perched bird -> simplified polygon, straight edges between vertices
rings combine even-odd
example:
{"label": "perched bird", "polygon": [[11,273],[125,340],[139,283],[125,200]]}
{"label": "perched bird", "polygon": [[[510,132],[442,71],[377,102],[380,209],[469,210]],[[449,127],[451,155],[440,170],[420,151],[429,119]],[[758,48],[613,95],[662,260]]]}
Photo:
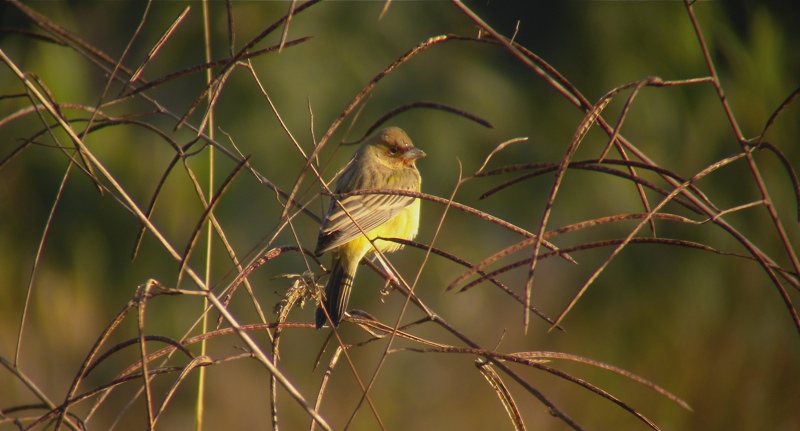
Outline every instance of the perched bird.
{"label": "perched bird", "polygon": [[[332,199],[321,225],[315,253],[318,257],[327,251],[332,251],[332,264],[325,291],[324,307],[334,326],[338,325],[346,309],[359,262],[368,254],[374,254],[376,249],[383,253],[399,250],[403,246],[392,241],[374,240],[378,237],[413,239],[418,232],[420,207],[419,199],[406,196],[382,194],[365,194]],[[396,189],[412,191],[420,191],[421,178],[414,162],[427,154],[415,147],[405,132],[401,128],[390,127],[380,131],[361,144],[350,161],[339,175],[334,192],[340,194],[369,189]],[[320,328],[327,322],[326,315],[321,307],[316,312],[316,328]]]}

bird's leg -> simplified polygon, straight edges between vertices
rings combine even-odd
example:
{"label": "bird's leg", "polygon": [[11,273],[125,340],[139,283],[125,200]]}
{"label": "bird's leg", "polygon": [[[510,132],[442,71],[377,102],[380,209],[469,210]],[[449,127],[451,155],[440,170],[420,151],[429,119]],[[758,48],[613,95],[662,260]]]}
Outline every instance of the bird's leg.
{"label": "bird's leg", "polygon": [[376,253],[371,259],[374,263],[375,259],[380,264],[386,275],[387,284],[390,284],[394,282],[399,282],[395,276],[393,271],[381,255]]}
{"label": "bird's leg", "polygon": [[394,289],[390,279],[389,281],[388,277],[384,285],[380,291],[381,299],[382,304],[383,302],[383,297],[384,297],[388,296]]}
{"label": "bird's leg", "polygon": [[388,265],[380,255],[376,255],[377,260],[378,260],[386,273],[387,277],[384,285],[380,292],[382,296],[388,296],[393,289],[393,283],[397,283],[399,282],[393,272]]}

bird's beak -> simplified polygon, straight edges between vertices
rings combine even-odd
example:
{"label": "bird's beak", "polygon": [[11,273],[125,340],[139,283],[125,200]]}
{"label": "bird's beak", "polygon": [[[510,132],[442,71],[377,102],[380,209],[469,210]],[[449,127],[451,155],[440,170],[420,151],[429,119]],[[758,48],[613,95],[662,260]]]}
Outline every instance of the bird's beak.
{"label": "bird's beak", "polygon": [[402,157],[410,161],[414,161],[420,158],[422,158],[426,156],[425,152],[415,147],[413,147],[403,153]]}

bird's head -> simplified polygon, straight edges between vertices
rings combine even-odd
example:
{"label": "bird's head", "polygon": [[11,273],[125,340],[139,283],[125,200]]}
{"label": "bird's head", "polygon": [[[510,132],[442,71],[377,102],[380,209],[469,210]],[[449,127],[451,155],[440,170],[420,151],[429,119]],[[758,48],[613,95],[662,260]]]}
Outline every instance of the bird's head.
{"label": "bird's head", "polygon": [[379,131],[363,144],[363,150],[372,154],[384,163],[395,168],[401,168],[405,166],[413,167],[416,160],[426,156],[425,152],[415,147],[410,139],[402,129],[395,127],[389,127]]}

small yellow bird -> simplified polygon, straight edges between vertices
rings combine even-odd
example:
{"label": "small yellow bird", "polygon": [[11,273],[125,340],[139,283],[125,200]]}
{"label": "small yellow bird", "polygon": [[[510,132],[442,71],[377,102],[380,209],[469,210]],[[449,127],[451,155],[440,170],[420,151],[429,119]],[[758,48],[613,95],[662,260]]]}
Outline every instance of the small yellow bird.
{"label": "small yellow bird", "polygon": [[[323,306],[334,326],[338,326],[347,306],[357,268],[363,257],[378,250],[382,253],[392,252],[403,247],[396,242],[376,240],[377,237],[390,238],[413,239],[418,232],[420,208],[419,199],[400,195],[367,194],[332,199],[321,225],[315,253],[318,257],[328,251],[332,251],[332,265],[325,291],[324,304],[316,310],[316,328],[321,328],[327,320]],[[337,180],[334,193],[339,194],[368,189],[396,189],[414,191],[420,191],[421,178],[414,162],[427,154],[415,147],[405,132],[401,128],[390,127],[377,132],[360,146]]]}

